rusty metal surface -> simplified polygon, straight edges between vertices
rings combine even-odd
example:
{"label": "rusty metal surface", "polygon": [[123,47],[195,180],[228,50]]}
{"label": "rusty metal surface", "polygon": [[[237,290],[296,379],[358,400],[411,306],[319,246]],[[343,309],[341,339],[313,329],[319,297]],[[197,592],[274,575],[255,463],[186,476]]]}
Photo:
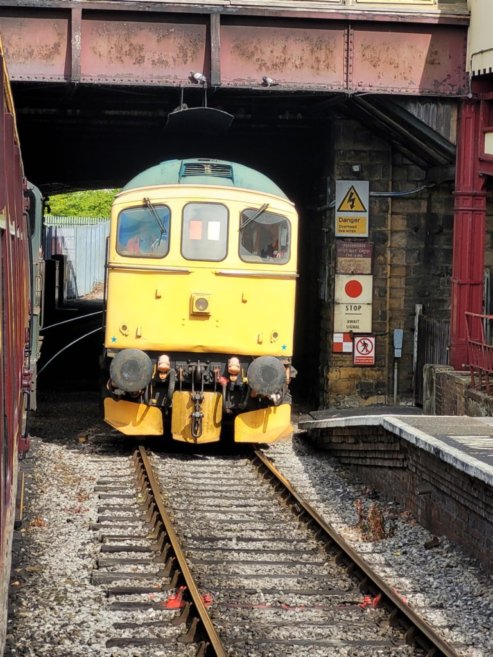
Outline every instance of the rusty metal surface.
{"label": "rusty metal surface", "polygon": [[390,32],[366,26],[355,29],[352,34],[353,65],[350,86],[355,89],[370,90],[383,90],[388,92],[405,93],[413,92],[450,95],[467,93],[467,80],[464,69],[466,54],[466,43],[465,34],[453,28],[432,28],[409,26],[393,26]]}
{"label": "rusty metal surface", "polygon": [[295,26],[283,25],[276,26],[271,23],[257,24],[229,25],[223,23],[221,34],[221,63],[222,83],[226,85],[263,86],[263,76],[267,75],[280,85],[299,86],[304,87],[313,86],[331,89],[343,89],[345,85],[345,30],[343,24],[305,25],[299,23]]}
{"label": "rusty metal surface", "polygon": [[70,12],[55,12],[29,13],[19,17],[14,14],[6,15],[0,15],[0,32],[9,65],[10,80],[65,80],[70,74]]}
{"label": "rusty metal surface", "polygon": [[374,91],[405,94],[462,95],[467,91],[465,69],[466,27],[420,23],[382,23],[371,19],[355,22],[328,14],[323,20],[310,20],[301,15],[296,19],[272,18],[259,11],[259,16],[195,13],[189,4],[186,12],[143,11],[142,3],[132,3],[132,7],[142,11],[125,11],[118,2],[119,11],[93,11],[94,3],[66,4],[66,9],[0,8],[0,33],[4,39],[13,80],[52,81],[66,80],[94,84],[136,84],[156,86],[194,86],[189,76],[192,71],[203,72],[214,86],[262,88],[264,75],[274,78],[276,88],[295,90]]}
{"label": "rusty metal surface", "polygon": [[[206,0],[174,0],[170,2],[162,0],[11,0],[7,5],[13,8],[34,7],[38,8],[91,10],[106,11],[149,11],[171,13],[188,13],[215,14],[219,12],[230,15],[287,17],[298,18],[301,13],[304,18],[313,18],[317,19],[326,17],[336,20],[388,22],[469,25],[469,11],[466,0],[388,0],[377,2],[373,0]],[[383,4],[391,5],[388,10],[382,11]]]}
{"label": "rusty metal surface", "polygon": [[207,26],[205,20],[199,16],[192,18],[183,17],[174,21],[169,17],[155,16],[150,20],[140,17],[129,20],[115,20],[111,17],[95,14],[82,22],[81,81],[106,82],[134,82],[148,84],[168,84],[187,83],[191,72],[203,70],[206,57]]}

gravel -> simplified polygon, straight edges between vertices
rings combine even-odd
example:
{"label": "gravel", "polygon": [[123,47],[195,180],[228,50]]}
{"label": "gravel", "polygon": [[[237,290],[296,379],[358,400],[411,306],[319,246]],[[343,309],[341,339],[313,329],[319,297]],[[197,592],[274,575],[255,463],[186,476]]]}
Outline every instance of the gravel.
{"label": "gravel", "polygon": [[[139,649],[105,648],[105,641],[114,622],[121,620],[116,612],[109,613],[104,589],[91,583],[91,574],[101,546],[91,525],[96,522],[98,501],[94,488],[97,481],[111,472],[126,472],[129,457],[100,421],[97,399],[77,392],[62,399],[45,397],[41,402],[30,431],[37,436],[24,466],[27,482],[25,518],[22,528],[15,534],[6,657],[140,657]],[[462,657],[492,657],[493,639],[490,632],[493,622],[493,578],[484,573],[475,562],[443,537],[437,537],[436,547],[428,548],[434,537],[415,522],[404,509],[393,503],[380,499],[324,453],[314,451],[303,433],[297,433],[294,438],[270,447],[266,452],[286,476],[313,505],[391,584],[408,603],[426,617],[458,651]],[[377,518],[385,528],[386,538],[373,540],[380,523],[365,528],[361,520],[373,505],[381,515]],[[145,611],[147,621],[162,618],[162,611]],[[152,657],[169,654],[158,647],[152,653]]]}

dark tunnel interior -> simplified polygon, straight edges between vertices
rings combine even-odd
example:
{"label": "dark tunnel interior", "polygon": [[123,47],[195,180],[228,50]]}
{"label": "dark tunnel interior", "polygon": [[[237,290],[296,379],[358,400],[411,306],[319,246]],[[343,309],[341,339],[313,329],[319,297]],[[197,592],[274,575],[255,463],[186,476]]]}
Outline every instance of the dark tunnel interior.
{"label": "dark tunnel interior", "polygon": [[[70,87],[16,83],[13,88],[26,177],[46,195],[75,190],[120,187],[139,172],[164,160],[185,157],[205,157],[236,161],[259,170],[273,179],[295,204],[300,215],[299,253],[294,365],[299,374],[293,385],[295,400],[315,402],[318,377],[319,317],[317,285],[320,237],[316,207],[324,204],[326,198],[320,197],[326,158],[325,135],[330,129],[326,107],[332,103],[328,96],[294,93],[254,94],[247,91],[211,92],[200,89],[155,90],[130,88]],[[190,119],[185,113],[179,122],[168,120],[168,115],[184,102],[190,108],[216,108],[233,118],[226,130],[211,121],[210,112],[190,112]],[[41,386],[62,384],[72,369],[63,365],[71,359],[68,350],[46,370],[40,381]],[[55,348],[47,345],[55,342],[59,349],[76,329],[47,336],[44,360]],[[98,350],[98,336],[86,341],[89,349]]]}

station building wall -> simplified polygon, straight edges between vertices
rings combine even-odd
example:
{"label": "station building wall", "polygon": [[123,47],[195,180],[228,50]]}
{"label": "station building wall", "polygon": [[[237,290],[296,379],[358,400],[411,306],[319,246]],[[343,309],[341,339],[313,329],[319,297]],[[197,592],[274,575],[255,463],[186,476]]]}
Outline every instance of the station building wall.
{"label": "station building wall", "polygon": [[[397,371],[397,394],[399,402],[412,401],[415,306],[422,303],[424,313],[437,319],[449,320],[451,287],[453,228],[453,182],[449,181],[427,187],[427,172],[402,155],[391,143],[353,119],[339,117],[333,123],[327,141],[327,168],[325,181],[328,191],[327,198],[334,199],[335,180],[369,180],[369,238],[335,238],[335,204],[330,202],[323,216],[319,298],[321,314],[320,347],[321,407],[349,407],[392,402],[394,398],[394,364],[393,329],[403,329],[403,348]],[[373,277],[372,334],[375,338],[375,365],[358,366],[353,364],[353,353],[333,353],[334,323],[334,284],[336,272],[336,242],[342,239],[367,240],[373,248],[371,269]],[[356,176],[353,168],[356,164],[360,169]]]}

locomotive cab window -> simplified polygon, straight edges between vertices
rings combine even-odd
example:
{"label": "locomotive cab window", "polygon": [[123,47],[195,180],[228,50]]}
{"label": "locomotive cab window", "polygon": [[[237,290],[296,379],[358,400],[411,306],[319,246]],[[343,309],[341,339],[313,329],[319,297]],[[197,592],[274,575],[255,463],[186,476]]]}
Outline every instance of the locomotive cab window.
{"label": "locomotive cab window", "polygon": [[243,211],[240,218],[240,242],[239,246],[241,259],[246,262],[266,262],[276,264],[284,264],[288,262],[290,253],[290,222],[283,216],[269,211],[264,206],[254,209],[250,208]]}
{"label": "locomotive cab window", "polygon": [[183,213],[182,236],[182,254],[184,258],[191,260],[220,261],[226,257],[227,251],[228,221],[228,210],[224,205],[213,203],[189,203],[184,208]]}
{"label": "locomotive cab window", "polygon": [[169,246],[170,212],[169,207],[162,205],[155,205],[145,198],[145,205],[122,210],[118,217],[116,250],[119,254],[134,257],[161,258],[168,254]]}

